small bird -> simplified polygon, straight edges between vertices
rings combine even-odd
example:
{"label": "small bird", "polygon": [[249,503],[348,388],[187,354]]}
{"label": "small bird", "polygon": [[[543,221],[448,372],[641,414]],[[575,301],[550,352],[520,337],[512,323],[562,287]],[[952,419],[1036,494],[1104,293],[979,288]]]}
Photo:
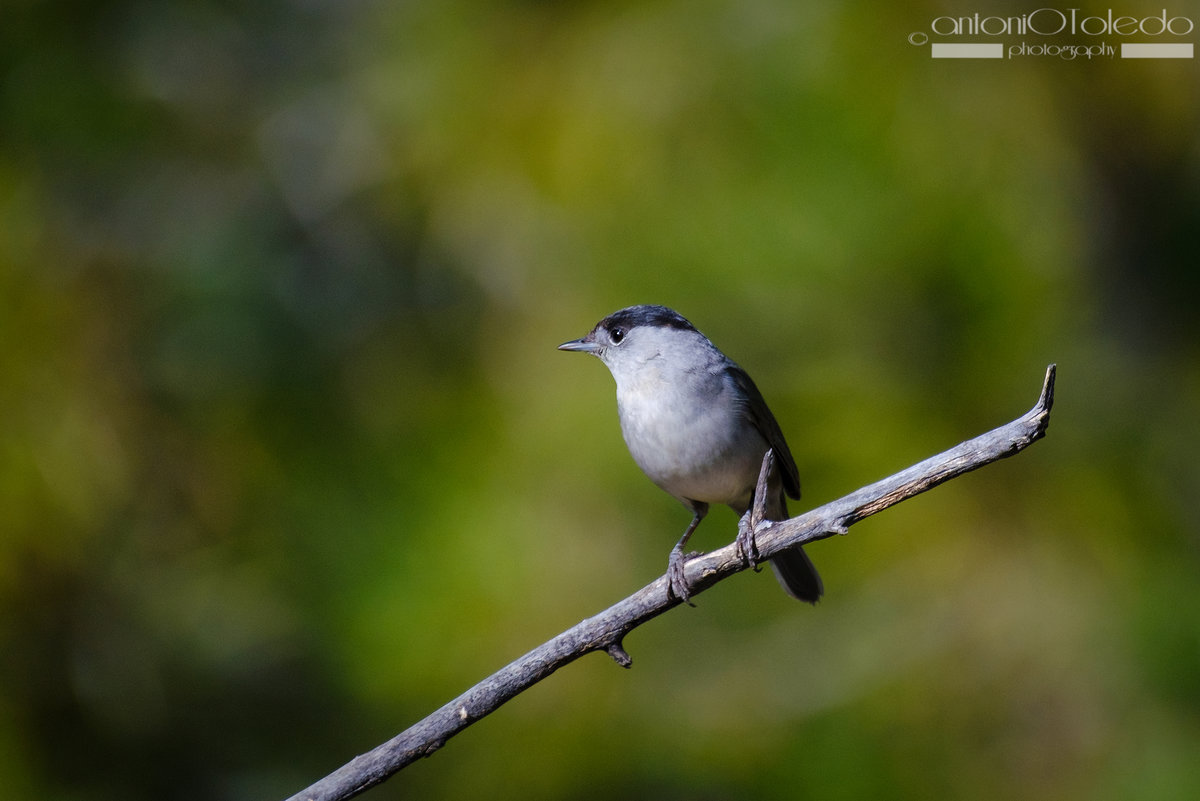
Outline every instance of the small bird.
{"label": "small bird", "polygon": [[[766,518],[775,521],[787,519],[786,496],[801,497],[797,468],[778,424],[750,376],[676,311],[660,305],[639,305],[622,309],[602,319],[585,337],[563,343],[558,349],[594,354],[608,367],[616,382],[618,414],[624,439],[635,462],[656,485],[677,499],[694,514],[690,525],[671,551],[668,563],[669,594],[687,603],[690,595],[684,572],[684,546],[712,504],[726,504],[745,519],[752,502],[765,451],[772,448],[777,466],[769,479]],[[804,550],[799,545],[775,555],[770,562],[784,590],[799,600],[814,603],[823,595],[823,583]],[[751,532],[748,560],[754,561]]]}

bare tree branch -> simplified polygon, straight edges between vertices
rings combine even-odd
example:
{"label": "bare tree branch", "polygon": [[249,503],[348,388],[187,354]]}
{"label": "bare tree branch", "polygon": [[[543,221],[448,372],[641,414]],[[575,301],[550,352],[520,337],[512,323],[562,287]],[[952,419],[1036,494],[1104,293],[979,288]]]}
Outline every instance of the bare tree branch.
{"label": "bare tree branch", "polygon": [[[418,758],[430,756],[450,738],[560,668],[592,651],[605,651],[621,666],[630,667],[633,662],[622,646],[624,636],[638,626],[679,604],[668,592],[666,575],[597,615],[583,621],[506,666],[389,741],[360,756],[298,794],[288,801],[331,801],[350,798],[382,782]],[[845,533],[854,523],[960,475],[1019,452],[1046,434],[1054,394],[1055,368],[1053,364],[1048,367],[1038,403],[1024,416],[844,497],[789,520],[756,526],[755,538],[760,559],[764,561],[785,548]],[[694,596],[748,566],[735,542],[689,561],[685,571]],[[768,451],[760,481],[760,493],[764,489],[771,455]]]}

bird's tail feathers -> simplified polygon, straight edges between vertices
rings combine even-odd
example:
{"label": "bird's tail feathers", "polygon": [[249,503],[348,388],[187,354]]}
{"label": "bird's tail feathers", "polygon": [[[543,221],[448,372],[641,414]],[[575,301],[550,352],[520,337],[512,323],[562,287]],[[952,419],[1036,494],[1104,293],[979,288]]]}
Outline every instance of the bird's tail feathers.
{"label": "bird's tail feathers", "polygon": [[799,600],[815,604],[823,594],[823,583],[815,567],[802,547],[796,546],[776,554],[771,560],[771,565],[778,580],[788,594]]}

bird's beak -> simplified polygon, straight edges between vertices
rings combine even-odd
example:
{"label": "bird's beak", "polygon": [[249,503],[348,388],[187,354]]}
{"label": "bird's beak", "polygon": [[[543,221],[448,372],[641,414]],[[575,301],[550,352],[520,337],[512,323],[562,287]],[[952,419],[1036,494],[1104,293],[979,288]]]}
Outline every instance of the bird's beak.
{"label": "bird's beak", "polygon": [[566,342],[557,347],[563,351],[576,351],[595,354],[601,349],[599,344],[588,338],[584,338]]}

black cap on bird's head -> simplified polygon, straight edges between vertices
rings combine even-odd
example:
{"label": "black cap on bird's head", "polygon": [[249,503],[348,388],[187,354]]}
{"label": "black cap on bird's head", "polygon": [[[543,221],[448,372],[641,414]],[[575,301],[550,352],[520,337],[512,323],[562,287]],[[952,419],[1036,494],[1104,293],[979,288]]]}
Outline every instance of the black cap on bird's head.
{"label": "black cap on bird's head", "polygon": [[625,308],[611,314],[599,323],[598,327],[604,327],[610,330],[616,327],[630,328],[640,326],[662,327],[689,330],[694,330],[692,324],[679,313],[668,307],[660,305],[638,305]]}
{"label": "black cap on bird's head", "polygon": [[557,347],[561,350],[587,352],[596,354],[609,344],[619,344],[630,330],[640,327],[668,328],[695,331],[694,326],[685,318],[674,310],[662,305],[637,305],[624,308],[609,315],[599,322],[588,335],[581,339],[569,341]]}

